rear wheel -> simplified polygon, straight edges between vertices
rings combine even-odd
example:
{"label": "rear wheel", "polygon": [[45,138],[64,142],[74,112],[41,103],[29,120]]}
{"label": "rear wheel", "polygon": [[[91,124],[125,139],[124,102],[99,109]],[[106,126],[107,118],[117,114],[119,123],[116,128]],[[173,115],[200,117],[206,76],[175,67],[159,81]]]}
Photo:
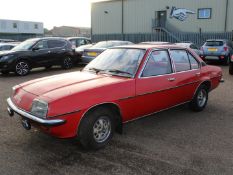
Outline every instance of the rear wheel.
{"label": "rear wheel", "polygon": [[71,57],[68,56],[64,58],[62,64],[62,68],[65,69],[71,69],[73,66],[73,61]]}
{"label": "rear wheel", "polygon": [[115,130],[115,123],[114,121],[115,113],[107,108],[101,107],[100,107],[86,114],[83,119],[79,126],[79,128],[78,137],[81,144],[85,149],[99,149],[107,145],[111,139]]}
{"label": "rear wheel", "polygon": [[28,74],[30,71],[30,66],[28,62],[24,60],[20,60],[22,61],[18,61],[15,66],[15,73],[20,76],[24,76]]}
{"label": "rear wheel", "polygon": [[208,100],[208,89],[206,85],[201,85],[198,89],[193,99],[190,103],[190,108],[194,111],[200,112],[201,111],[206,107]]}
{"label": "rear wheel", "polygon": [[233,62],[231,62],[229,66],[229,72],[232,76],[233,74]]}

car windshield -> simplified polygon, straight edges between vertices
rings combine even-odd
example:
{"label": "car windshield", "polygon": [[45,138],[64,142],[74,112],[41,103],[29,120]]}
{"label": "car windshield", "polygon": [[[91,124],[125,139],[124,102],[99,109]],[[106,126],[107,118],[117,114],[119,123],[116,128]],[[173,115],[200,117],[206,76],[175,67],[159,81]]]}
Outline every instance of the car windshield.
{"label": "car windshield", "polygon": [[137,49],[117,48],[113,48],[115,49],[109,49],[105,51],[97,57],[84,68],[84,71],[93,71],[97,73],[104,73],[121,76],[128,77],[133,77],[136,73],[138,67],[145,53],[145,50]]}
{"label": "car windshield", "polygon": [[206,46],[223,46],[224,45],[223,41],[207,41],[205,45]]}
{"label": "car windshield", "polygon": [[29,39],[31,40],[27,40],[18,45],[12,49],[13,51],[28,50],[34,45],[37,40],[35,39]]}

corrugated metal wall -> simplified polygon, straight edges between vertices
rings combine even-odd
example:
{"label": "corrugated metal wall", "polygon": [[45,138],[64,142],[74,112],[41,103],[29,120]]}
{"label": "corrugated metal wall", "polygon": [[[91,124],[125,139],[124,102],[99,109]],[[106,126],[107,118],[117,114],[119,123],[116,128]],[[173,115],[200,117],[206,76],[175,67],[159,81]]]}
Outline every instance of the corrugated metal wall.
{"label": "corrugated metal wall", "polygon": [[[167,10],[167,22],[169,25],[169,31],[192,32],[197,32],[201,29],[202,32],[224,32],[225,25],[226,7],[226,0],[124,0],[124,33],[148,33],[152,32],[152,19],[156,19],[156,11]],[[116,1],[94,3],[92,6],[92,34],[106,34],[121,33],[121,0],[114,0]],[[192,10],[197,13],[189,16],[186,21],[180,21],[174,18],[169,17],[171,10],[172,6],[179,8],[186,8]],[[212,14],[211,19],[197,19],[198,8],[212,8]],[[228,18],[227,31],[233,31],[233,22],[232,18],[233,12],[233,0],[229,0],[229,7]],[[108,14],[104,13],[104,11],[108,11]]]}

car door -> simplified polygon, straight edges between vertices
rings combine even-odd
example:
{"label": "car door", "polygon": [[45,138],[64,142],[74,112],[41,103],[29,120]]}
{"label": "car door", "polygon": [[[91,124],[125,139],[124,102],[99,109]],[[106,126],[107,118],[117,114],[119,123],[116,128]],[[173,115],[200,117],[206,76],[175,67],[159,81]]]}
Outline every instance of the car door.
{"label": "car door", "polygon": [[178,104],[184,103],[190,101],[193,97],[193,95],[196,89],[200,83],[200,74],[201,76],[200,68],[200,64],[192,54],[188,51],[181,49],[174,49],[169,51],[174,65],[175,72],[176,72],[174,76],[175,80],[174,83],[174,95],[175,103]]}
{"label": "car door", "polygon": [[49,64],[49,58],[48,60],[50,53],[47,43],[47,40],[42,40],[38,41],[33,47],[31,52],[30,50],[29,56],[32,62],[37,66],[45,66]]}
{"label": "car door", "polygon": [[153,113],[160,110],[168,108],[175,105],[174,95],[175,79],[173,70],[170,57],[167,50],[153,50],[147,60],[145,65],[139,76],[136,80],[136,91],[135,106],[141,106],[135,109],[135,113],[136,117],[137,117]]}
{"label": "car door", "polygon": [[60,64],[64,58],[66,53],[66,47],[65,49],[66,42],[62,40],[58,40],[52,39],[53,40],[48,40],[48,47],[50,51],[49,59],[52,64]]}

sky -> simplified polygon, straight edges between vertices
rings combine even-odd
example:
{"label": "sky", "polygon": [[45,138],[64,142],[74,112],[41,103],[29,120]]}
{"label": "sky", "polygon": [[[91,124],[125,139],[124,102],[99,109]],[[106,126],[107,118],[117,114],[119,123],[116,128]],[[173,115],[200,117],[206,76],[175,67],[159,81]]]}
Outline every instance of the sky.
{"label": "sky", "polygon": [[90,27],[91,23],[91,2],[99,0],[2,0],[1,3],[0,18],[3,19],[21,20],[43,22],[45,28],[51,29],[55,26],[61,26],[66,25],[64,26],[85,27]]}

